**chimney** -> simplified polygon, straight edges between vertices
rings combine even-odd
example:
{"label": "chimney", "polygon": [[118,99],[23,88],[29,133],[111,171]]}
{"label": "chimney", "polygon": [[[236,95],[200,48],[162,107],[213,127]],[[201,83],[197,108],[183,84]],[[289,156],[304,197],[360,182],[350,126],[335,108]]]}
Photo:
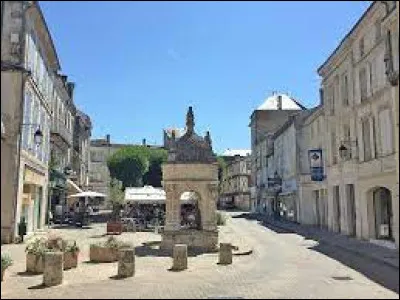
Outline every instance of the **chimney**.
{"label": "chimney", "polygon": [[277,98],[277,108],[278,110],[282,110],[282,95],[278,95]]}
{"label": "chimney", "polygon": [[109,146],[110,143],[110,134],[107,134],[106,137],[106,141]]}
{"label": "chimney", "polygon": [[146,146],[146,140],[144,137],[142,140],[142,146]]}
{"label": "chimney", "polygon": [[68,77],[65,75],[60,75],[61,78],[64,84],[66,84],[67,80]]}
{"label": "chimney", "polygon": [[73,94],[75,86],[75,83],[71,82],[68,82],[67,85],[67,91],[70,98],[73,99]]}

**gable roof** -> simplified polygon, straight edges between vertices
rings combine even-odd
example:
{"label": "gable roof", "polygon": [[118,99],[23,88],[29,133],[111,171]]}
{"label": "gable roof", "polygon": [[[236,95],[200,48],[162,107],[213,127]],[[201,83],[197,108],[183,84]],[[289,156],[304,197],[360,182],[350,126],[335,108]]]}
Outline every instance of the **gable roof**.
{"label": "gable roof", "polygon": [[274,94],[266,99],[265,100],[257,109],[258,110],[278,110],[279,108],[278,102],[279,96],[281,99],[281,109],[284,110],[303,110],[307,109],[304,106],[294,99],[287,95],[282,93],[276,93],[278,94]]}

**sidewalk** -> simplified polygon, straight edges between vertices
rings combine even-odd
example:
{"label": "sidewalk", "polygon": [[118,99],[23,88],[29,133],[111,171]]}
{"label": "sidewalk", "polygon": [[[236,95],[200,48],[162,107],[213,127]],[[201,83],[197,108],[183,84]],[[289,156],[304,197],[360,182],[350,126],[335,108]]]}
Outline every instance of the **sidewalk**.
{"label": "sidewalk", "polygon": [[399,270],[399,251],[376,245],[367,241],[358,239],[344,235],[335,233],[324,229],[309,225],[302,225],[283,220],[277,220],[257,214],[256,219],[263,222],[264,225],[279,228],[284,230],[288,230],[293,232],[329,245],[334,247],[338,247],[343,250],[351,252],[355,254],[360,255],[395,268]]}

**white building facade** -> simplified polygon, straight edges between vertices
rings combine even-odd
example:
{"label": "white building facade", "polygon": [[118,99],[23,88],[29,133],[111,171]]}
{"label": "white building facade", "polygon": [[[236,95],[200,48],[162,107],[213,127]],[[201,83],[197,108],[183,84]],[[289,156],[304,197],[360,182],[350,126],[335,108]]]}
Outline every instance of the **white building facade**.
{"label": "white building facade", "polygon": [[279,128],[287,121],[289,116],[297,113],[306,108],[297,101],[288,95],[281,93],[274,93],[269,97],[251,114],[249,127],[251,128],[251,159],[252,161],[251,180],[254,187],[250,192],[251,196],[251,211],[266,211],[267,198],[269,198],[267,169],[268,167],[268,157],[273,154],[274,145],[272,137]]}
{"label": "white building facade", "polygon": [[[318,70],[322,80],[326,121],[327,149],[328,227],[333,231],[369,240],[382,240],[395,242],[398,247],[398,197],[395,192],[398,185],[396,174],[395,139],[393,111],[396,99],[386,73],[385,63],[388,55],[388,37],[393,45],[398,45],[398,30],[390,33],[382,29],[387,15],[385,5],[381,2],[374,2],[368,9],[330,57]],[[398,47],[397,56],[394,60],[398,70]],[[388,1],[390,6],[396,5],[396,1]]]}
{"label": "white building facade", "polygon": [[[24,62],[25,68],[31,72],[24,85],[23,102],[24,102],[20,160],[16,213],[15,218],[15,233],[18,234],[18,223],[25,219],[28,234],[44,227],[48,203],[48,164],[50,157],[50,134],[52,110],[52,104],[54,96],[54,74],[60,68],[54,46],[51,42],[50,34],[46,29],[45,22],[38,6],[35,3],[33,8],[27,13],[25,33]],[[35,143],[34,137],[37,130],[41,131],[43,138],[40,144]],[[35,22],[39,18],[42,23]]]}
{"label": "white building facade", "polygon": [[[298,185],[299,205],[300,209],[299,216],[299,221],[301,224],[316,225],[322,227],[327,227],[328,217],[327,191],[326,186],[326,152],[324,107],[320,105],[305,119],[300,129],[298,144],[299,144],[299,164],[300,170],[298,176]],[[321,170],[321,176],[313,177],[311,166],[311,162],[314,151],[322,155]]]}
{"label": "white building facade", "polygon": [[251,210],[250,192],[251,180],[251,161],[250,150],[228,150],[223,153],[222,157],[224,158],[227,164],[225,173],[220,183],[220,192],[219,201],[222,206],[230,205],[245,211]]}

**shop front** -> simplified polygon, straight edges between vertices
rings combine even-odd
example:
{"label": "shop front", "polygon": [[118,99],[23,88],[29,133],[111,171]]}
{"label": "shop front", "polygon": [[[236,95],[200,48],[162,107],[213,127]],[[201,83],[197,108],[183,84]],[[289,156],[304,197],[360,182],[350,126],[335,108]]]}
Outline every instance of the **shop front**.
{"label": "shop front", "polygon": [[297,189],[296,178],[291,178],[289,179],[283,180],[282,185],[282,189],[278,196],[280,215],[284,218],[290,221],[297,222],[298,220],[298,212]]}
{"label": "shop front", "polygon": [[49,186],[49,200],[50,210],[52,214],[53,218],[53,222],[58,223],[62,223],[63,221],[65,208],[66,204],[67,190],[66,182],[67,178],[63,173],[53,169],[49,173],[50,177]]}
{"label": "shop front", "polygon": [[27,233],[31,233],[44,228],[44,223],[45,212],[46,204],[45,195],[46,178],[45,174],[41,173],[26,166],[25,166],[21,199],[20,200],[20,205],[19,215],[17,219],[19,223],[26,222],[26,227]]}

